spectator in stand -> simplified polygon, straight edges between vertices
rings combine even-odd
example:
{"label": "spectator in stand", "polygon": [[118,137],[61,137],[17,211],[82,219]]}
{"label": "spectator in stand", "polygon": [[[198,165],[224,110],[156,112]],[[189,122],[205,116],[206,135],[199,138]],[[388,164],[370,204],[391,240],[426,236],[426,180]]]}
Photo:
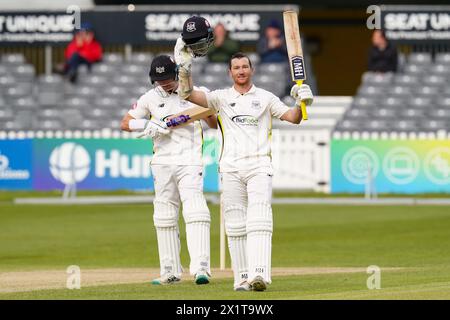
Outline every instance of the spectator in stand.
{"label": "spectator in stand", "polygon": [[264,37],[260,39],[257,49],[261,59],[261,63],[276,63],[281,62],[286,63],[287,59],[288,59],[286,46],[283,35],[283,31],[281,26],[278,20],[272,20],[269,24],[265,29],[264,33]]}
{"label": "spectator in stand", "polygon": [[372,46],[369,52],[368,67],[368,71],[377,72],[396,72],[397,68],[398,58],[397,49],[393,44],[388,41],[383,30],[377,30],[379,29],[373,31],[372,38]]}
{"label": "spectator in stand", "polygon": [[232,55],[240,51],[240,46],[238,41],[232,40],[229,36],[228,32],[225,27],[222,23],[218,23],[214,29],[214,42],[213,46],[209,49],[208,56],[208,60],[211,62],[215,62],[228,63]]}
{"label": "spectator in stand", "polygon": [[78,71],[79,66],[83,64],[87,65],[89,71],[93,63],[99,62],[102,58],[103,50],[101,44],[96,39],[91,24],[87,23],[83,23],[74,35],[73,40],[68,45],[65,50],[65,63],[57,68],[56,72],[67,75],[69,80],[73,83],[75,83],[77,79]]}

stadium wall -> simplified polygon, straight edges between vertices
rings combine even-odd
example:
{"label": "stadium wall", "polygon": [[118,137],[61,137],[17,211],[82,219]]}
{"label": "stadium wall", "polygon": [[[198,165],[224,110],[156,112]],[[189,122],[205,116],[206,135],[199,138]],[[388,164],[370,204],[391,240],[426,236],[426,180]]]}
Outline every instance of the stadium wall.
{"label": "stadium wall", "polygon": [[[27,190],[61,190],[70,185],[76,185],[77,190],[115,190],[119,189],[153,191],[153,183],[151,177],[150,163],[152,156],[152,142],[148,139],[136,139],[133,134],[106,129],[101,131],[74,131],[0,132],[0,189]],[[316,130],[305,131],[272,129],[272,156],[274,172],[273,186],[275,190],[312,190],[325,192],[329,191],[329,158],[329,130]],[[204,178],[204,188],[206,192],[219,192],[218,162],[220,151],[215,131],[206,131],[204,135],[203,150]]]}
{"label": "stadium wall", "polygon": [[[339,134],[335,133],[330,140],[330,132],[326,130],[307,131],[283,130],[273,129],[272,157],[274,169],[274,190],[309,190],[336,193],[364,193],[369,184],[376,193],[416,194],[421,193],[450,193],[450,137],[446,134],[435,136],[428,134],[418,134],[414,137],[396,134],[387,134],[376,137]],[[152,156],[152,141],[147,139],[135,139],[131,134],[105,130],[102,131],[32,132],[28,134],[23,132],[9,132],[7,137],[0,138],[0,189],[25,190],[58,190],[74,183],[80,190],[112,190],[121,189],[154,191],[149,164]],[[220,188],[218,174],[219,145],[215,134],[206,134],[204,141],[204,184],[206,192],[217,192]]]}

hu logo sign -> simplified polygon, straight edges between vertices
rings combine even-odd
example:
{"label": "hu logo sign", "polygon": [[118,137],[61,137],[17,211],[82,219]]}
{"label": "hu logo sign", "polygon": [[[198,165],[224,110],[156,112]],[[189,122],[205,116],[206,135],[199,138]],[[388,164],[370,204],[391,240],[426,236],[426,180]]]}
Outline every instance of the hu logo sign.
{"label": "hu logo sign", "polygon": [[143,139],[83,139],[70,140],[60,139],[36,139],[34,147],[34,157],[33,170],[35,174],[33,181],[33,187],[37,190],[53,190],[76,185],[78,190],[111,190],[118,189],[141,190],[153,190],[153,180],[151,176],[150,161],[151,163],[153,145],[151,140]]}

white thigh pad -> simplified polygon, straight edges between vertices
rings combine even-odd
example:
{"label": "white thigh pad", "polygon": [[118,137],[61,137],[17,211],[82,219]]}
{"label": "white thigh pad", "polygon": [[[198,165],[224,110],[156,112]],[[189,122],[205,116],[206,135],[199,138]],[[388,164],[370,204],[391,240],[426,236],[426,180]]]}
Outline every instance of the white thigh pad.
{"label": "white thigh pad", "polygon": [[235,204],[231,205],[228,205],[223,208],[225,225],[227,235],[233,237],[238,237],[246,235],[246,208],[243,206]]}
{"label": "white thigh pad", "polygon": [[263,203],[253,203],[249,204],[247,215],[247,233],[263,231],[273,233],[273,222],[272,211],[270,203],[266,203],[262,202]]}
{"label": "white thigh pad", "polygon": [[210,218],[210,213],[205,199],[202,193],[198,192],[193,194],[183,202],[183,216],[185,220],[186,224],[198,222],[205,222],[209,223],[211,219]]}
{"label": "white thigh pad", "polygon": [[178,227],[178,208],[167,201],[156,200],[153,202],[154,206],[154,213],[153,217],[155,228],[163,228]]}

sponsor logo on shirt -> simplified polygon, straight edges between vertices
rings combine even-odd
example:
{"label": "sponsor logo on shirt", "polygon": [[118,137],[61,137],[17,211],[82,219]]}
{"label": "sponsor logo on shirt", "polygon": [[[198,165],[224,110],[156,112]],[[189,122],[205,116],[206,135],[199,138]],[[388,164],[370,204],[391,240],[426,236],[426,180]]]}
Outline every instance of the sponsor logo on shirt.
{"label": "sponsor logo on shirt", "polygon": [[230,103],[230,105],[229,103],[230,107],[235,107],[236,103]]}
{"label": "sponsor logo on shirt", "polygon": [[163,108],[165,105],[165,103],[162,103],[158,105],[159,108]]}
{"label": "sponsor logo on shirt", "polygon": [[258,119],[250,115],[239,115],[232,117],[232,121],[239,125],[246,126],[258,126]]}

